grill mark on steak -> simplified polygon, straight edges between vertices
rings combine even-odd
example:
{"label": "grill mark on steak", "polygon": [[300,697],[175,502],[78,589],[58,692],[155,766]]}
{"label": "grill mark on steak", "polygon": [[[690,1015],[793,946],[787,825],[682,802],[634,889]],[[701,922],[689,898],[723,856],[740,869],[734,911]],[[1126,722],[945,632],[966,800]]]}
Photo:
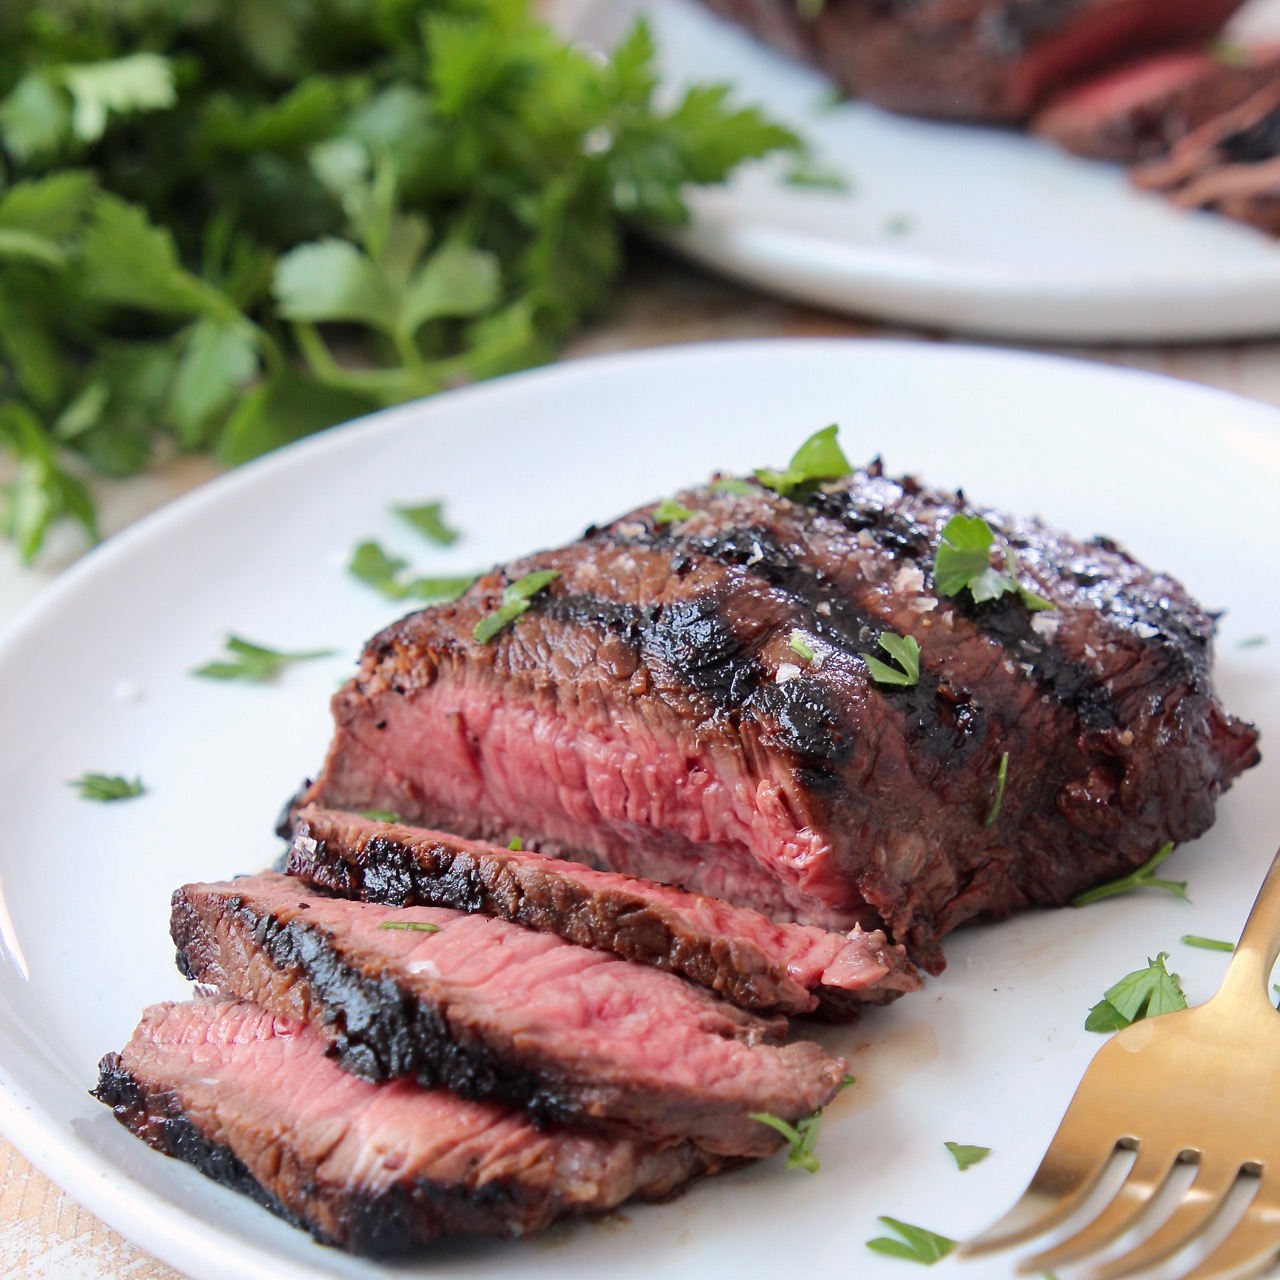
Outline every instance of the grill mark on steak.
{"label": "grill mark on steak", "polygon": [[671,972],[756,1012],[796,1014],[817,1011],[829,1018],[853,1018],[863,1005],[887,1003],[903,992],[918,989],[921,981],[900,947],[890,947],[882,933],[856,929],[846,936],[805,926],[773,922],[755,911],[665,885],[588,868],[529,852],[517,852],[404,825],[377,823],[355,815],[308,808],[300,816],[286,867],[289,874],[330,893],[393,906],[438,906],[491,915]]}
{"label": "grill mark on steak", "polygon": [[[746,1013],[677,977],[496,918],[439,908],[398,908],[320,896],[287,877],[268,873],[231,882],[187,885],[174,894],[171,931],[187,970],[199,981],[317,1027],[344,1068],[372,1081],[407,1077],[472,1100],[491,1098],[526,1111],[540,1129],[556,1123],[647,1141],[691,1140],[720,1156],[761,1157],[779,1149],[779,1136],[748,1115],[763,1110],[793,1123],[824,1106],[838,1090],[846,1065],[805,1041],[781,1046],[787,1022]],[[383,927],[407,923],[434,926],[433,934]]]}
{"label": "grill mark on steak", "polygon": [[665,1199],[695,1178],[727,1165],[687,1142],[655,1145],[556,1130],[539,1133],[519,1113],[404,1082],[373,1084],[347,1074],[325,1056],[323,1040],[308,1028],[240,1002],[153,1005],[122,1052],[103,1058],[96,1095],[128,1130],[159,1151],[185,1160],[312,1234],[318,1241],[371,1257],[402,1255],[442,1236],[533,1236],[561,1217],[598,1216],[630,1198]]}

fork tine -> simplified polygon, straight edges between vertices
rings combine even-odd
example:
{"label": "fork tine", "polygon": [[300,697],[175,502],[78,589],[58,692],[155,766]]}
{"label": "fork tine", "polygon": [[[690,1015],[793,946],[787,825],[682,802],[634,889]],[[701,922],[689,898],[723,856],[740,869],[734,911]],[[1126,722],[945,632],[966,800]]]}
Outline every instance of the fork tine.
{"label": "fork tine", "polygon": [[1189,1244],[1211,1225],[1240,1173],[1239,1161],[1225,1163],[1202,1157],[1195,1179],[1168,1218],[1148,1237],[1126,1252],[1091,1273],[1088,1280],[1118,1280],[1156,1264]]}
{"label": "fork tine", "polygon": [[1185,1276],[1184,1280],[1241,1280],[1261,1274],[1274,1263],[1280,1248],[1280,1196],[1272,1181],[1264,1177],[1257,1193],[1245,1213],[1224,1241],[1202,1262]]}
{"label": "fork tine", "polygon": [[1024,1194],[1005,1215],[977,1237],[961,1244],[957,1252],[961,1256],[971,1256],[1017,1245],[1053,1227],[1066,1218],[1088,1196],[1113,1156],[1116,1144],[1098,1143],[1095,1126],[1074,1100]]}
{"label": "fork tine", "polygon": [[1073,1235],[1055,1246],[1023,1260],[1017,1267],[1019,1273],[1040,1273],[1053,1270],[1102,1249],[1122,1234],[1142,1216],[1167,1180],[1179,1155],[1178,1149],[1167,1145],[1157,1146],[1146,1140],[1139,1146],[1134,1163],[1114,1196],[1093,1219]]}

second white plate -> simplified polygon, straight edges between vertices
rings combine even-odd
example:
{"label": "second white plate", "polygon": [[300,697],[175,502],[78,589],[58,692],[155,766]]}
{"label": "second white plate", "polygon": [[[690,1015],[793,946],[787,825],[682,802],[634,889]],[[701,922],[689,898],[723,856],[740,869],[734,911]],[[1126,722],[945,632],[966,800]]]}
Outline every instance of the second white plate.
{"label": "second white plate", "polygon": [[[654,29],[668,86],[715,79],[733,83],[741,101],[758,102],[813,143],[820,167],[845,179],[844,192],[796,188],[783,182],[784,164],[750,166],[726,187],[692,193],[693,223],[669,238],[682,252],[724,274],[783,296],[897,322],[1024,339],[1094,341],[1217,339],[1280,332],[1280,244],[1216,215],[1178,211],[1158,196],[1137,192],[1118,167],[1082,160],[1023,133],[907,119],[856,101],[831,108],[827,83],[816,73],[758,44],[689,0],[558,0],[562,25],[594,43],[609,44],[638,12],[647,15]],[[1252,37],[1280,34],[1280,0],[1254,0],[1241,17],[1241,29]]]}

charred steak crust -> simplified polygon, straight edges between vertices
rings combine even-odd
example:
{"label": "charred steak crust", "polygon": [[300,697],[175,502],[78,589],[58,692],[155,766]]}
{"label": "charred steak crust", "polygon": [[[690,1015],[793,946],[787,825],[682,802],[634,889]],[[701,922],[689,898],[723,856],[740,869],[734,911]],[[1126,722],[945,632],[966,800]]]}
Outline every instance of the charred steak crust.
{"label": "charred steak crust", "polygon": [[[724,1157],[760,1157],[779,1149],[780,1136],[748,1115],[765,1110],[793,1123],[824,1106],[839,1089],[846,1065],[807,1041],[781,1046],[785,1019],[761,1020],[665,974],[502,921],[446,909],[404,910],[322,897],[284,876],[268,873],[226,883],[187,885],[173,895],[172,933],[187,970],[200,981],[317,1027],[340,1065],[368,1080],[407,1078],[475,1100],[490,1098],[526,1111],[540,1128],[556,1123],[653,1142],[687,1138]],[[435,934],[383,927],[407,922],[434,927]]]}
{"label": "charred steak crust", "polygon": [[682,976],[743,1008],[762,1013],[812,1013],[837,1020],[853,1018],[866,1004],[885,1004],[922,984],[902,948],[891,946],[880,932],[842,937],[773,922],[755,912],[677,889],[430,832],[309,808],[299,813],[286,871],[315,886],[345,897],[397,906],[429,905],[489,914]]}
{"label": "charred steak crust", "polygon": [[[1208,829],[1219,794],[1258,758],[1255,730],[1221,710],[1210,675],[1213,622],[1172,578],[1145,568],[1105,538],[1081,544],[1037,521],[1014,518],[882,473],[878,464],[794,502],[757,487],[746,496],[703,487],[679,495],[694,517],[659,527],[646,506],[568,547],[531,556],[478,580],[459,601],[406,617],[369,642],[358,676],[333,699],[337,731],[324,771],[304,799],[338,809],[388,808],[408,820],[502,843],[517,834],[538,850],[672,883],[822,927],[882,927],[930,970],[941,968],[940,936],[968,920],[1001,917],[1025,905],[1061,905],[1085,887],[1133,869],[1167,841],[1184,842]],[[1013,596],[985,604],[936,595],[932,560],[945,521],[959,511],[980,513],[1017,552],[1022,582],[1056,602],[1056,611],[1032,616]],[[561,573],[532,611],[487,646],[472,641],[474,622],[496,607],[507,580],[547,567]],[[871,682],[861,659],[886,631],[917,638],[923,654],[920,683],[901,689]],[[821,665],[799,662],[787,639],[797,629],[816,646]],[[1010,770],[998,820],[988,825],[1003,753]]]}
{"label": "charred steak crust", "polygon": [[799,16],[795,0],[702,0],[708,8],[741,25],[771,45],[812,62],[849,93],[893,110],[933,117],[1012,122],[1024,119],[1054,91],[1099,67],[1144,50],[1209,40],[1241,5],[1244,0],[828,0],[812,21]]}
{"label": "charred steak crust", "polygon": [[191,1165],[216,1183],[244,1195],[293,1226],[306,1230],[321,1244],[335,1244],[317,1225],[295,1215],[262,1185],[228,1146],[214,1143],[194,1126],[183,1112],[180,1100],[174,1093],[163,1090],[149,1091],[124,1068],[120,1053],[105,1054],[99,1065],[99,1082],[89,1094],[110,1108],[118,1121],[155,1150]]}
{"label": "charred steak crust", "polygon": [[656,1146],[558,1131],[541,1134],[515,1113],[404,1083],[374,1085],[346,1075],[324,1057],[322,1040],[307,1029],[247,1004],[203,1002],[151,1007],[124,1052],[104,1057],[95,1094],[131,1132],[161,1152],[184,1160],[326,1243],[373,1258],[404,1255],[441,1236],[532,1236],[565,1216],[598,1216],[630,1198],[665,1199],[681,1190],[690,1180],[727,1166],[687,1142]]}

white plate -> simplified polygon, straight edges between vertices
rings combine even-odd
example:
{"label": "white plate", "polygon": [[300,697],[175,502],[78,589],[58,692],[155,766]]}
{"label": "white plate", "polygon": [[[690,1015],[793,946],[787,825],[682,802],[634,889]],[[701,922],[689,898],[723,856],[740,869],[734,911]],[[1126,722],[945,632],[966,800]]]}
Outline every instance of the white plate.
{"label": "white plate", "polygon": [[[270,831],[282,799],[321,759],[329,734],[327,698],[366,638],[395,611],[342,570],[356,540],[375,534],[427,571],[461,570],[575,536],[585,525],[713,471],[781,463],[814,427],[839,420],[847,452],[1011,508],[1038,513],[1083,535],[1107,530],[1152,564],[1173,569],[1207,605],[1231,607],[1222,625],[1218,681],[1227,706],[1261,723],[1266,745],[1280,737],[1280,607],[1274,501],[1280,469],[1280,414],[1238,398],[1146,376],[1043,358],[913,344],[825,341],[676,348],[562,366],[400,408],[286,451],[217,482],[112,540],[60,580],[0,640],[0,937],[0,1127],[59,1183],[128,1236],[201,1280],[388,1275],[322,1247],[182,1165],[148,1151],[87,1096],[99,1055],[125,1043],[144,1004],[184,994],[166,931],[168,894],[180,882],[259,868],[278,852]],[[541,1243],[444,1249],[420,1270],[434,1277],[520,1275],[560,1280],[840,1275],[902,1280],[901,1263],[865,1251],[883,1213],[961,1237],[994,1219],[1025,1182],[1098,1038],[1081,1030],[1086,1011],[1112,981],[1167,948],[1194,1001],[1215,990],[1225,957],[1180,946],[1183,932],[1234,938],[1280,830],[1278,767],[1270,758],[1230,792],[1213,833],[1175,856],[1169,870],[1191,881],[1192,907],[1154,893],[969,931],[951,939],[948,974],[857,1028],[821,1032],[828,1044],[850,1054],[859,1083],[832,1106],[821,1141],[822,1173],[784,1172],[780,1160],[697,1186],[679,1202],[561,1231]],[[214,654],[227,629],[285,648],[340,647],[344,657],[294,668],[273,688],[193,680],[186,672]],[[387,505],[441,494],[468,537],[448,553],[430,547],[387,512]],[[80,801],[64,783],[87,769],[142,775],[146,797],[108,807]],[[946,1139],[994,1147],[986,1162],[960,1175],[941,1146]],[[1003,1260],[964,1268],[972,1276],[1010,1274]],[[1241,649],[1238,640],[1258,633],[1272,645]]]}
{"label": "white plate", "polygon": [[[798,189],[780,182],[785,165],[753,165],[725,188],[692,193],[693,223],[669,240],[690,257],[732,277],[787,297],[899,322],[1028,339],[1118,341],[1219,338],[1280,332],[1280,247],[1258,232],[1213,215],[1179,212],[1158,196],[1136,192],[1121,169],[1077,158],[1022,133],[907,119],[861,103],[822,107],[827,84],[816,73],[756,43],[691,0],[557,0],[564,26],[602,45],[617,37],[637,9],[648,14],[657,36],[664,73],[672,87],[700,79],[733,82],[741,100],[759,102],[814,143],[822,167],[848,179],[846,194]],[[1254,0],[1242,17],[1242,30],[1258,37],[1280,33],[1280,0]]]}

